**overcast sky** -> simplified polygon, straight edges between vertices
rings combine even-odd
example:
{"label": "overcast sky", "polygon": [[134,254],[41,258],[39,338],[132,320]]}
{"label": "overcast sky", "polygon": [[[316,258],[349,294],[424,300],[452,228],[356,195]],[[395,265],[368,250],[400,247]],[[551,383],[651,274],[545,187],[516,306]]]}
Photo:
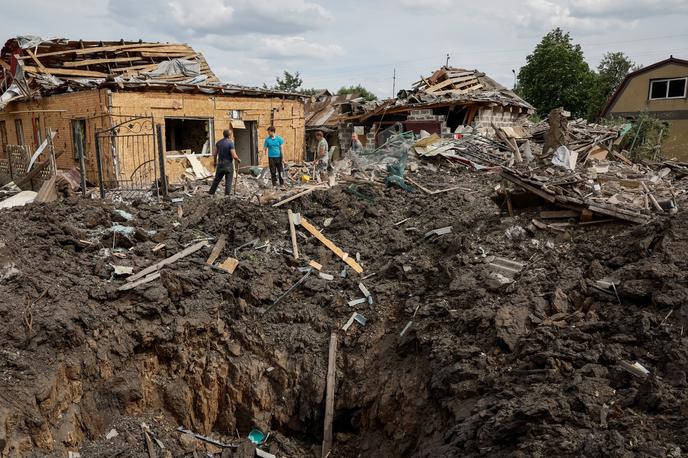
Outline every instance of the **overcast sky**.
{"label": "overcast sky", "polygon": [[513,86],[514,76],[541,37],[557,25],[571,32],[574,41],[581,44],[589,64],[595,67],[606,51],[624,51],[638,64],[647,65],[672,55],[688,59],[688,0],[488,0],[474,1],[444,0],[154,0],[0,0],[3,13],[0,17],[0,28],[7,38],[22,34],[90,40],[130,40],[187,42],[205,55],[216,74],[226,82],[249,85],[271,84],[284,69],[302,74],[305,87],[337,89],[343,85],[362,84],[382,97],[392,96],[394,68],[397,74],[396,90],[405,87],[444,64],[449,53],[451,66],[482,70],[509,88]]}

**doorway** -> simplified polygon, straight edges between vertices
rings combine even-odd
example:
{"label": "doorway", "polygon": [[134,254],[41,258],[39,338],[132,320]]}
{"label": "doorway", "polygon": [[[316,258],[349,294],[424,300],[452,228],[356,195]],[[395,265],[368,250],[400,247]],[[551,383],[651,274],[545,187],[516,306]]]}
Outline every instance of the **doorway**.
{"label": "doorway", "polygon": [[233,128],[235,148],[238,156],[242,162],[242,166],[254,166],[258,165],[258,150],[257,127],[257,121],[245,121],[244,123],[245,129]]}

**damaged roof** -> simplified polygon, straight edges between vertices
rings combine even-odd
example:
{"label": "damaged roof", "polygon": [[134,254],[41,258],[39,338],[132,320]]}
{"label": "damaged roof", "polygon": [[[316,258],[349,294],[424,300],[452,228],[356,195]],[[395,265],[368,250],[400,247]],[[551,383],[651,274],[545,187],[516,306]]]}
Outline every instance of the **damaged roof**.
{"label": "damaged roof", "polygon": [[114,90],[163,90],[183,92],[190,91],[212,94],[238,94],[250,96],[272,96],[299,97],[290,93],[225,84],[221,83],[208,64],[203,55],[186,44],[121,41],[92,41],[57,39],[46,40],[36,36],[22,36],[8,40],[0,52],[0,110],[13,101],[31,99],[55,94],[108,86]]}
{"label": "damaged roof", "polygon": [[326,126],[330,127],[335,126],[350,112],[350,109],[343,112],[343,109],[353,104],[359,104],[363,102],[359,94],[347,94],[343,95],[321,95],[312,97],[305,102],[305,120],[307,128],[314,128]]}
{"label": "damaged roof", "polygon": [[428,77],[423,77],[413,85],[412,89],[399,91],[396,99],[390,99],[377,103],[366,111],[361,120],[386,113],[390,114],[428,107],[439,107],[461,105],[499,105],[507,107],[516,107],[529,113],[534,112],[534,107],[515,93],[501,85],[484,73],[477,70],[469,70],[446,66],[437,70]]}

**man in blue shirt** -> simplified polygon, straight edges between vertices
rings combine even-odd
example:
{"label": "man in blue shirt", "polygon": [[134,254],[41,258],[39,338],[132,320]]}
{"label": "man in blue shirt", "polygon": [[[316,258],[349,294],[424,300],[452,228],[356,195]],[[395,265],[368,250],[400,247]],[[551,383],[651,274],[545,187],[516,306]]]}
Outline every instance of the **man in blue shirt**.
{"label": "man in blue shirt", "polygon": [[279,177],[280,185],[284,185],[282,174],[283,174],[283,166],[282,162],[284,146],[284,140],[279,136],[275,135],[275,127],[271,125],[268,129],[268,137],[265,138],[264,145],[264,153],[267,154],[269,161],[269,165],[273,187],[277,185],[277,177]]}
{"label": "man in blue shirt", "polygon": [[216,167],[216,173],[213,182],[209,191],[209,195],[214,195],[220,182],[225,178],[225,196],[230,196],[233,178],[233,160],[241,162],[236,153],[234,144],[230,138],[230,130],[223,130],[223,139],[217,142],[213,157],[214,166]]}

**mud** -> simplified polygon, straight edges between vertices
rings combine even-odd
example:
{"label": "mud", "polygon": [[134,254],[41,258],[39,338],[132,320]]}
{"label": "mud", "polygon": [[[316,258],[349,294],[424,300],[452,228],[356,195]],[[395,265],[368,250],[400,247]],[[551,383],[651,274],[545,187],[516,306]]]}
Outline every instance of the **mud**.
{"label": "mud", "polygon": [[[538,207],[509,218],[491,201],[499,175],[447,171],[423,176],[426,187],[462,186],[466,189],[435,196],[360,184],[353,194],[346,184],[299,199],[290,207],[310,220],[341,248],[360,257],[374,302],[353,307],[369,321],[339,332],[334,428],[335,442],[331,457],[404,456],[427,457],[480,456],[680,456],[688,447],[687,343],[683,330],[688,321],[688,226],[685,213],[638,227],[616,223],[557,233],[540,232],[529,224]],[[169,203],[134,202],[130,205],[73,199],[51,204],[36,204],[0,212],[0,448],[4,456],[65,456],[68,449],[89,457],[148,456],[141,423],[146,423],[165,447],[157,456],[254,456],[246,435],[254,427],[271,434],[264,449],[279,456],[318,456],[322,435],[329,331],[341,328],[353,311],[346,302],[361,297],[355,272],[340,276],[344,263],[304,231],[298,242],[304,260],[293,260],[286,211],[243,202],[186,197],[181,206]],[[115,276],[111,265],[132,266],[137,272],[200,239],[226,234],[227,244],[219,259],[234,255],[234,249],[258,237],[266,248],[244,248],[236,254],[241,263],[233,275],[203,268],[210,246],[163,269],[161,279],[125,292],[117,291],[126,278]],[[314,276],[268,312],[271,303],[301,278],[308,259],[317,260],[335,279],[329,282]],[[489,265],[491,255],[525,263],[522,272],[506,285]],[[177,434],[178,425],[241,447],[221,451]],[[651,374],[640,379],[620,368],[621,361],[640,362]],[[596,289],[596,281],[612,275],[618,282],[615,292]],[[434,238],[423,237],[429,230],[452,225],[452,233]],[[524,229],[522,237],[508,238],[505,232],[516,225]],[[107,441],[104,436],[114,427],[119,435]]]}

